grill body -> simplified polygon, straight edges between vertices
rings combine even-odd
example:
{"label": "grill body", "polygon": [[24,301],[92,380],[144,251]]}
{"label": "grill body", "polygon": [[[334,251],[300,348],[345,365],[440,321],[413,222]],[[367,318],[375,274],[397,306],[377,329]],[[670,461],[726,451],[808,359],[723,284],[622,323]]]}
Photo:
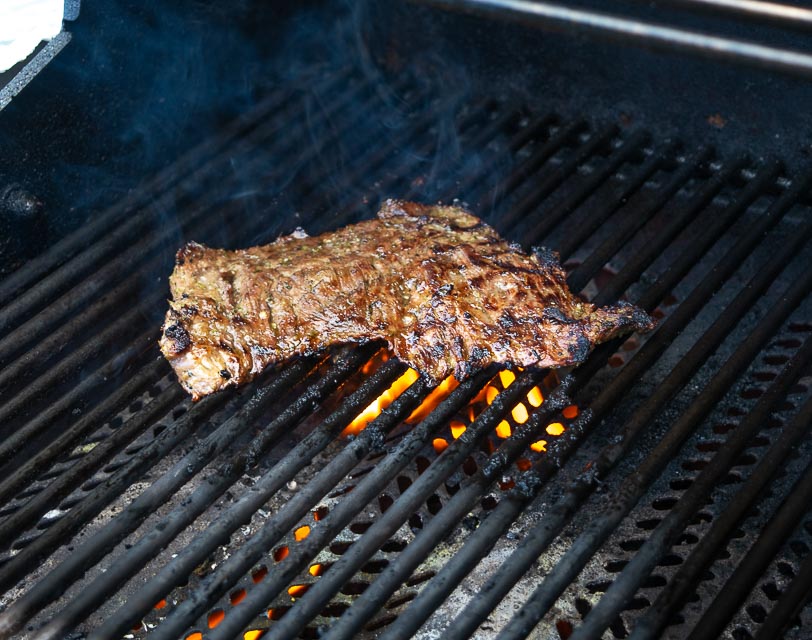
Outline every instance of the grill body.
{"label": "grill body", "polygon": [[[277,86],[231,124],[1,281],[0,460],[0,636],[101,638],[488,637],[805,637],[812,627],[808,602],[812,542],[809,365],[812,353],[810,175],[790,151],[784,161],[757,153],[759,136],[704,139],[689,125],[678,138],[659,127],[659,116],[641,124],[622,108],[588,111],[534,94],[532,78],[488,81],[454,59],[452,39],[418,28],[432,45],[407,35],[374,38],[353,65],[314,65]],[[600,346],[583,366],[565,373],[483,371],[455,388],[435,393],[374,345],[339,347],[268,373],[242,389],[190,403],[156,348],[174,253],[184,238],[229,248],[264,243],[299,226],[313,234],[371,216],[385,197],[464,203],[512,241],[556,249],[568,268],[570,288],[599,304],[628,299],[660,319],[656,331]],[[341,435],[346,426],[389,389],[387,404],[357,435]],[[367,8],[351,33],[397,24],[396,15]],[[470,23],[460,37],[487,30],[489,23]]]}

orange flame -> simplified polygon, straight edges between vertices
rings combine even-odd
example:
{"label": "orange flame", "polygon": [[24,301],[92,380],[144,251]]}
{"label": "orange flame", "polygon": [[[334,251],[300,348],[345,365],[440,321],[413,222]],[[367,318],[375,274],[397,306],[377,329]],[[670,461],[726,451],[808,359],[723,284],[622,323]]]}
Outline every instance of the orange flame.
{"label": "orange flame", "polygon": [[305,584],[299,585],[294,585],[288,588],[288,592],[291,597],[301,597],[308,589],[309,585]]}
{"label": "orange flame", "polygon": [[450,428],[452,436],[455,439],[459,438],[466,430],[467,426],[462,421],[456,420],[452,420],[450,424]]}
{"label": "orange flame", "polygon": [[546,452],[546,448],[547,442],[546,440],[541,440],[531,444],[530,447],[533,451],[540,452]]}
{"label": "orange flame", "polygon": [[579,409],[577,405],[570,405],[562,410],[562,414],[565,418],[570,420],[576,418],[579,414]]}
{"label": "orange flame", "polygon": [[222,609],[218,609],[208,614],[207,620],[208,628],[212,629],[218,626],[222,621],[225,617],[225,613]]}
{"label": "orange flame", "polygon": [[459,386],[459,383],[453,375],[443,380],[423,401],[410,415],[405,421],[410,424],[419,422],[429,415],[439,404],[449,396],[451,392]]}
{"label": "orange flame", "polygon": [[[342,435],[357,434],[364,428],[419,378],[418,371],[410,368],[360,414],[352,422],[344,431]],[[511,438],[512,424],[521,425],[527,422],[533,409],[539,408],[544,403],[544,397],[540,386],[535,386],[526,393],[526,400],[520,401],[511,409],[510,418],[500,421],[493,434],[501,439]],[[467,404],[466,413],[469,424],[475,420],[483,404],[491,405],[502,390],[506,389],[516,381],[516,372],[505,369],[498,372],[497,376],[481,389],[477,395]],[[460,384],[453,376],[449,376],[429,394],[417,408],[406,418],[406,423],[417,423],[429,415]],[[455,419],[450,422],[449,426],[452,438],[457,439],[466,431],[467,425],[463,420]],[[545,430],[548,436],[558,437],[567,429],[562,422],[554,422],[547,425]],[[438,455],[444,452],[449,445],[449,440],[442,437],[432,439],[432,446]],[[571,405],[562,410],[563,419],[570,420],[575,418],[580,414],[577,405]],[[540,440],[529,445],[532,450],[538,452],[546,452],[547,440]],[[362,370],[366,373],[372,369],[372,361]],[[521,467],[527,467],[530,463],[523,459]]]}
{"label": "orange flame", "polygon": [[522,403],[519,403],[512,409],[511,414],[515,422],[519,424],[524,424],[529,418],[529,414],[526,408]]}
{"label": "orange flame", "polygon": [[543,402],[543,396],[537,385],[528,392],[527,397],[528,402],[532,407],[538,408]]}
{"label": "orange flame", "polygon": [[385,409],[389,406],[412,384],[417,380],[419,376],[416,370],[410,368],[401,376],[385,391],[368,406],[346,427],[342,433],[343,436],[358,434]]}
{"label": "orange flame", "polygon": [[495,429],[496,435],[501,438],[509,438],[511,435],[511,428],[509,424],[506,420],[502,420]]}

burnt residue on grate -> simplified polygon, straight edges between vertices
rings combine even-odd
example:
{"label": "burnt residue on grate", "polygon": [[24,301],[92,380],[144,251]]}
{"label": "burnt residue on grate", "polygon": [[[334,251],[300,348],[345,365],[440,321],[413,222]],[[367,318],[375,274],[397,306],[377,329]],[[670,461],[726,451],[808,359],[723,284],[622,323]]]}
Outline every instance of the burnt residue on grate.
{"label": "burnt residue on grate", "polygon": [[[601,637],[758,637],[791,628],[808,632],[809,496],[810,272],[810,175],[786,173],[777,161],[718,156],[710,147],[686,148],[677,140],[658,140],[621,122],[596,123],[488,96],[458,104],[450,120],[438,123],[433,100],[405,80],[384,96],[364,78],[346,72],[305,93],[280,90],[230,129],[0,285],[0,390],[0,545],[0,635],[181,638],[332,637]],[[232,247],[265,242],[300,225],[312,233],[371,216],[381,198],[466,202],[511,240],[560,251],[572,288],[601,305],[621,298],[642,306],[660,320],[656,331],[600,345],[584,365],[572,371],[484,371],[460,384],[449,379],[435,389],[376,345],[338,348],[270,372],[245,388],[190,403],[155,348],[167,273],[180,236]],[[297,117],[314,95],[331,98],[305,121]]]}

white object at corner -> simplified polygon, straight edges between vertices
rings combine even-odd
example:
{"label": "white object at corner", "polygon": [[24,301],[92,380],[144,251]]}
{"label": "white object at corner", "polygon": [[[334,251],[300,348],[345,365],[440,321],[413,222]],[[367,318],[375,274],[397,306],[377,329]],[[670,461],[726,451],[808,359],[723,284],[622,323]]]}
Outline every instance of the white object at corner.
{"label": "white object at corner", "polygon": [[29,55],[41,41],[53,38],[61,31],[65,0],[0,0],[0,72],[5,71]]}

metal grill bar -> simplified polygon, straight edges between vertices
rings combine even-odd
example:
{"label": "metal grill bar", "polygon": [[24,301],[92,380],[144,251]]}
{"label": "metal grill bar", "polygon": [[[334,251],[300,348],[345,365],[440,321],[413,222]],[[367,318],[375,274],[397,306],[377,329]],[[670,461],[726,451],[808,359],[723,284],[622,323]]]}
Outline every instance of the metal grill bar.
{"label": "metal grill bar", "polygon": [[[330,571],[320,578],[297,603],[292,613],[277,622],[273,632],[280,638],[294,637],[312,616],[316,615],[355,573],[461,464],[504,417],[541,379],[538,373],[525,373],[514,381],[440,456],[360,538],[330,567]],[[402,452],[411,449],[418,451],[427,444],[438,424],[430,430],[412,431],[356,488],[337,517],[338,524],[345,523],[385,486],[412,457],[406,458]],[[244,601],[245,607],[232,613],[233,620],[224,621],[214,632],[213,639],[226,638],[244,626],[286,584],[280,580],[263,584]],[[296,567],[303,567],[317,554],[324,542],[314,540],[309,546],[307,538],[301,550],[297,549]],[[549,416],[564,405],[553,400],[549,406],[540,408],[539,412]],[[356,492],[361,490],[361,484],[365,490],[362,494],[367,500],[356,499]],[[340,506],[327,515],[327,520],[342,507]],[[331,532],[324,531],[324,539]],[[446,422],[452,415],[446,415]]]}
{"label": "metal grill bar", "polygon": [[[648,135],[639,131],[631,135],[598,170],[591,174],[581,188],[576,191],[561,204],[547,211],[533,224],[529,225],[527,229],[528,235],[533,243],[544,237],[548,236],[552,229],[580,206],[589,196],[614,175],[621,166],[635,156],[642,154],[641,147],[648,142]],[[519,219],[535,220],[529,216],[543,201],[548,194],[545,188],[541,187],[532,191],[512,208],[515,212],[515,217]]]}
{"label": "metal grill bar", "polygon": [[[551,457],[549,451],[536,470],[538,480],[532,484],[535,488],[529,495],[511,494],[490,513],[487,521],[470,536],[461,552],[455,555],[430,583],[424,587],[409,608],[409,615],[401,617],[393,623],[391,635],[388,631],[383,637],[397,637],[401,634],[412,634],[497,540],[546,481],[554,475],[561,460],[566,457],[565,452],[558,452]],[[463,629],[456,624],[452,625],[459,633],[459,637],[466,637],[480,624],[472,619],[481,620],[502,599],[540,553],[529,553],[525,563],[513,560],[502,567],[483,592],[492,594],[482,611],[466,609],[466,618],[471,617],[469,628]],[[708,299],[708,292],[686,298],[680,309],[687,305],[692,310],[684,313],[682,318],[675,319],[676,314],[672,315],[666,324],[660,326],[649,342],[670,341],[675,331],[681,328]],[[611,384],[598,398],[604,398],[603,404],[593,400],[588,403],[590,414],[581,414],[584,421],[597,422],[613,403],[624,396]],[[636,380],[656,359],[665,347],[660,345],[646,352],[642,350],[622,370],[630,370],[629,379]],[[578,369],[574,386],[584,377],[591,377],[596,367],[588,367],[590,362],[604,363],[607,356],[615,350],[616,346],[606,345],[607,349],[597,349],[586,365]],[[682,276],[678,270],[672,270],[652,287],[663,291],[662,296],[671,289]],[[545,520],[544,528],[549,530],[545,539],[547,543],[564,525],[564,520],[553,527],[550,514]],[[640,297],[649,299],[649,310],[660,301],[650,295],[651,288]],[[433,528],[433,521],[428,527],[436,537],[442,535]],[[688,252],[686,257],[694,263],[698,257]],[[733,321],[741,317],[732,312],[728,317]],[[564,447],[556,440],[552,446]],[[640,429],[647,421],[640,420]],[[698,243],[700,248],[710,242]],[[564,514],[573,513],[574,506]],[[737,209],[740,203],[734,203],[732,207]],[[733,248],[737,256],[741,254]],[[781,262],[774,263],[783,266]]]}
{"label": "metal grill bar", "polygon": [[[154,334],[149,331],[142,333],[124,352],[115,355],[91,376],[86,377],[78,384],[22,426],[12,429],[16,425],[14,420],[27,410],[49,390],[41,379],[28,388],[28,392],[17,397],[0,409],[0,414],[5,422],[4,427],[5,437],[0,447],[0,463],[9,463],[29,440],[40,433],[74,408],[81,405],[81,400],[91,391],[100,387],[108,380],[114,379],[122,370],[126,370],[128,362],[141,356],[154,342]],[[56,374],[47,377],[53,383],[61,378]]]}
{"label": "metal grill bar", "polygon": [[[288,431],[292,429],[331,394],[372,355],[373,348],[365,347],[352,351],[325,375],[317,379],[246,447],[220,465],[180,508],[171,514],[130,549],[124,561],[116,563],[105,572],[103,578],[90,585],[46,626],[38,631],[38,638],[60,638],[79,621],[109,596],[110,590],[118,588],[230,487],[244,470],[252,466]],[[366,384],[353,395],[339,413],[347,421],[383,390],[383,385],[393,376],[390,368],[383,375]],[[69,574],[72,564],[75,568],[88,561],[78,560],[64,563],[57,571],[63,585],[79,576],[75,573]],[[96,535],[83,549],[76,552],[78,557],[84,549],[95,554],[97,549],[103,545],[103,535]],[[276,481],[280,487],[285,480],[277,476]],[[300,456],[299,461],[303,463],[307,459]],[[223,544],[227,539],[216,541]],[[157,598],[148,606],[155,605]],[[256,509],[256,497],[253,502]]]}
{"label": "metal grill bar", "polygon": [[[509,193],[514,190],[533,173],[541,167],[562,147],[573,141],[575,136],[586,129],[586,124],[582,121],[576,121],[560,127],[558,131],[543,144],[535,146],[529,156],[492,190],[494,199],[498,199],[503,194]],[[472,184],[468,182],[461,191],[467,192]],[[517,151],[521,147],[517,145],[513,148]]]}
{"label": "metal grill bar", "polygon": [[711,14],[728,14],[736,18],[754,20],[760,23],[764,21],[772,21],[785,27],[806,30],[812,29],[812,11],[795,4],[757,0],[666,0],[666,3],[691,10],[707,12]]}
{"label": "metal grill bar", "polygon": [[[457,619],[448,630],[452,637],[467,637],[498,603],[561,529],[582,499],[594,489],[596,476],[590,475],[572,494],[571,505],[562,503],[561,508],[547,516],[543,525],[533,530],[508,563],[503,564],[478,597],[473,598],[464,616]],[[757,298],[749,288],[745,288],[737,299],[736,309],[729,308],[678,365],[643,406],[627,421],[624,436],[620,443],[603,451],[593,466],[594,472],[599,476],[611,469],[630,444],[634,436],[650,422],[664,404],[690,377],[740,318],[741,310],[751,305]],[[622,396],[618,390],[627,389],[659,355],[676,334],[694,314],[684,312],[697,300],[699,309],[719,284],[706,277],[675,312],[598,396],[588,404],[596,419],[603,414]],[[776,262],[770,273],[762,272],[753,278],[770,283],[786,262]],[[541,476],[545,481],[555,473],[556,466],[541,460]],[[727,280],[738,265],[739,261],[723,274],[716,268],[713,273]],[[781,198],[773,207],[784,201],[780,209],[786,210],[795,199]],[[725,263],[730,255],[738,254],[741,244],[736,244],[719,264]],[[805,294],[809,283],[803,282],[795,289]],[[793,189],[796,197],[803,192],[802,188]],[[622,387],[617,380],[629,377]],[[781,310],[786,316],[793,307]],[[481,528],[471,536],[477,537]],[[764,341],[772,334],[767,332]]]}
{"label": "metal grill bar", "polygon": [[[581,165],[596,154],[602,148],[608,146],[613,138],[618,135],[618,128],[614,125],[605,126],[600,132],[591,135],[586,143],[580,146],[557,167],[546,167],[543,175],[538,177],[539,182],[534,182],[532,192],[519,204],[511,207],[500,216],[500,222],[506,227],[512,226],[525,215],[535,206],[530,202],[540,202],[552,193]],[[626,153],[620,152],[614,154],[612,162],[607,162],[606,167],[612,167],[616,164],[624,162],[630,154],[639,148],[645,138],[643,134],[636,132],[623,145],[623,149]],[[496,203],[502,202],[495,196]],[[507,192],[500,190],[497,194]]]}
{"label": "metal grill bar", "polygon": [[812,554],[809,554],[801,564],[797,576],[792,582],[772,609],[758,631],[755,640],[767,640],[781,636],[785,628],[790,622],[799,609],[804,605],[804,601],[808,600],[809,594],[812,589]]}
{"label": "metal grill bar", "polygon": [[[230,508],[208,530],[206,536],[199,536],[194,540],[158,574],[139,589],[137,594],[103,624],[91,637],[104,638],[119,636],[124,633],[199,564],[220,544],[224,543],[239,525],[250,520],[254,512],[310,462],[313,456],[326,447],[346,426],[354,416],[386,387],[406,368],[395,361],[388,361],[354,393],[313,432],[302,440],[288,455],[254,484],[253,491]],[[141,539],[136,546],[144,546],[148,549],[155,545],[151,534]],[[126,557],[124,564],[129,573],[139,568]],[[185,518],[186,513],[182,510],[169,516],[175,520]],[[97,580],[99,591],[105,587],[107,580]],[[248,456],[253,459],[259,456],[252,449]],[[166,527],[175,528],[170,520]]]}
{"label": "metal grill bar", "polygon": [[[691,160],[686,160],[667,182],[658,189],[652,202],[647,202],[643,210],[619,223],[618,229],[590,254],[589,258],[575,269],[568,277],[568,282],[573,289],[580,291],[587,285],[589,281],[609,260],[646,222],[666,205],[677,192],[710,157],[711,150],[704,148],[692,155]],[[727,176],[722,172],[717,172],[713,180],[709,181],[699,197],[684,209],[688,211],[705,207],[723,186]]]}
{"label": "metal grill bar", "polygon": [[[807,294],[812,286],[812,274],[797,283],[785,294],[729,359],[690,407],[671,428],[648,458],[635,472],[630,480],[623,483],[623,493],[612,500],[614,509],[591,523],[572,545],[570,549],[502,632],[505,638],[524,637],[541,618],[555,599],[580,570],[617,524],[639,499],[662,468],[664,461],[669,459],[712,409],[775,331]],[[642,427],[640,416],[648,422],[654,413],[650,410],[656,393],[627,421],[622,440],[617,444],[607,446],[595,460],[595,472],[600,476],[605,475],[627,449],[631,439]],[[594,478],[584,478],[580,484],[576,484],[563,502],[579,503],[581,499],[576,494],[590,493],[594,485]],[[679,369],[688,367],[690,353],[681,361],[658,390],[665,388],[676,378]],[[673,391],[682,386],[698,367],[698,362],[687,375],[680,375]],[[695,346],[704,348],[705,339],[720,324],[718,320]],[[532,546],[541,553],[534,531],[527,540],[534,540]],[[737,299],[747,296],[749,288],[745,288]],[[731,304],[725,311],[725,315],[733,313]],[[733,316],[737,320],[742,316],[737,314]]]}
{"label": "metal grill bar", "polygon": [[[738,195],[734,202],[717,215],[694,237],[689,245],[691,249],[677,258],[659,278],[663,285],[651,290],[644,302],[658,301],[673,287],[673,283],[686,275],[696,262],[718,239],[769,185],[773,183],[779,170],[778,164],[774,162],[764,167],[746,186]],[[607,285],[600,290],[593,302],[598,305],[607,304],[621,295],[674,239],[683,231],[691,219],[690,216],[700,213],[692,203],[681,210],[683,215],[678,214],[648,243],[617,273]]]}
{"label": "metal grill bar", "polygon": [[[165,474],[152,485],[100,534],[95,547],[86,549],[88,553],[97,557],[122,539],[171,494],[203,468],[211,458],[221,452],[238,437],[245,427],[270,406],[277,394],[289,388],[303,377],[314,365],[313,360],[303,360],[286,369],[265,388],[255,393],[248,402],[240,402],[240,396],[233,397],[227,406],[241,406],[234,414],[199,442],[197,446],[174,465],[171,472]],[[0,588],[6,589],[26,573],[31,565],[61,544],[68,536],[109,502],[109,494],[118,495],[131,481],[134,474],[141,475],[150,461],[163,456],[187,435],[190,428],[200,428],[193,418],[197,412],[193,410],[183,415],[179,421],[148,446],[131,459],[129,463],[38,538],[0,568]],[[13,633],[45,603],[60,595],[65,587],[59,580],[44,580],[0,614],[0,633]],[[78,556],[74,554],[67,562],[65,571],[72,575],[72,566]],[[212,404],[207,398],[197,404],[194,409]]]}
{"label": "metal grill bar", "polygon": [[[671,546],[690,518],[701,506],[718,481],[734,463],[750,438],[754,435],[805,369],[812,355],[812,340],[807,340],[805,347],[799,351],[739,426],[733,436],[704,469],[674,507],[657,527],[588,615],[583,625],[573,634],[573,638],[588,638],[601,633],[612,621],[632,596],[642,580],[649,574],[663,553]],[[657,472],[652,467],[657,462],[662,469],[662,457],[656,456],[649,465],[643,464],[635,476],[642,478],[653,478]],[[675,450],[672,439],[667,436],[663,441],[666,450]],[[717,520],[713,526],[720,526],[721,520]],[[740,506],[732,509],[731,514],[739,510]],[[748,500],[743,497],[742,501],[746,504]],[[781,460],[772,459],[776,464]]]}
{"label": "metal grill bar", "polygon": [[[399,555],[397,561],[386,568],[376,580],[373,588],[366,590],[328,631],[323,637],[333,640],[340,638],[351,638],[361,631],[363,626],[426,558],[432,551],[437,542],[464,518],[509,465],[515,462],[531,443],[544,436],[544,429],[548,420],[569,403],[564,393],[567,387],[566,383],[557,388],[554,394],[545,398],[546,410],[534,412],[526,423],[513,431],[510,438],[504,441],[488,462],[487,466],[481,469],[445,504],[443,508]],[[566,440],[576,440],[580,435],[581,424],[573,424],[562,436]],[[383,635],[397,635],[403,630],[393,628]]]}
{"label": "metal grill bar", "polygon": [[[10,472],[15,462],[19,464],[22,460],[14,460],[18,452],[33,438],[54,425],[55,421],[72,409],[92,392],[112,380],[116,380],[123,364],[136,357],[135,369],[147,354],[147,347],[152,345],[155,339],[153,329],[142,333],[134,343],[122,354],[118,354],[93,374],[84,378],[79,384],[8,436],[0,446],[0,461],[7,463],[6,472]],[[139,325],[143,309],[161,299],[161,293],[157,291],[152,295],[147,297],[143,303],[123,316],[106,330],[92,338],[86,345],[71,353],[28,388],[0,410],[0,416],[8,422],[19,412],[30,406],[33,400],[42,397],[56,381],[70,377],[72,371],[81,371],[85,360],[127,334],[126,326]],[[135,374],[136,378],[153,376],[156,381],[162,363],[147,365],[148,370]],[[61,341],[68,341],[70,333],[68,327],[55,335]],[[82,430],[74,425],[62,438],[74,432],[78,436]],[[15,478],[15,482],[23,481]]]}
{"label": "metal grill bar", "polygon": [[[55,506],[92,473],[102,467],[112,454],[128,444],[173,407],[180,405],[188,410],[191,404],[190,400],[180,403],[185,399],[182,389],[175,385],[171,385],[106,439],[18,509],[0,521],[0,549],[4,549],[13,542],[15,536]],[[84,416],[74,429],[70,430],[28,461],[0,485],[0,501],[7,501],[37,474],[43,472],[52,461],[67,451],[85,434],[102,423],[103,418],[113,414],[117,409],[103,403]],[[124,385],[117,394],[113,407],[119,407],[135,395],[129,385]],[[155,379],[151,375],[153,367],[149,367],[131,379],[134,383],[141,377],[148,383]]]}
{"label": "metal grill bar", "polygon": [[470,401],[488,380],[489,375],[482,373],[461,384],[438,409],[439,413],[431,415],[413,428],[405,438],[353,490],[353,499],[344,501],[335,507],[311,534],[288,557],[280,572],[262,587],[262,594],[252,594],[251,599],[246,601],[246,607],[239,618],[233,616],[224,627],[216,632],[216,637],[228,637],[239,631],[264,604],[283,589],[289,581],[317,555],[321,549],[353,519],[369,500],[373,500],[381,488],[393,479],[426,445],[434,434],[447,423],[450,418]]}
{"label": "metal grill bar", "polygon": [[[368,159],[368,163],[358,166],[355,170],[348,173],[348,184],[364,181],[368,179],[367,175],[369,168],[375,168],[389,159],[393,152],[410,139],[412,130],[404,130],[404,135],[391,140],[388,145],[381,148]],[[379,187],[380,192],[397,188],[408,174],[420,160],[416,158],[407,158],[398,168],[382,180]],[[470,113],[459,125],[459,130],[461,135],[469,134],[493,105],[492,100],[486,100]],[[349,202],[343,206],[337,207],[337,211],[331,218],[331,224],[335,226],[346,224],[356,219],[362,209],[354,202]],[[477,143],[486,143],[499,132],[497,127],[491,126],[483,133],[479,134],[478,139],[468,141],[469,147],[476,148]],[[418,137],[418,153],[428,155],[436,152],[435,140],[422,141]],[[431,120],[427,117],[422,126],[416,125],[415,130],[421,134]],[[504,120],[498,122],[503,125],[512,117],[506,115]]]}
{"label": "metal grill bar", "polygon": [[[643,361],[659,356],[707,302],[732,275],[759,244],[764,235],[782,218],[809,186],[812,176],[807,176],[796,182],[776,200],[765,214],[757,217],[747,231],[714,267],[710,274],[699,283],[676,310],[658,329],[654,337],[646,342],[629,364],[639,359]],[[603,392],[589,404],[595,414],[602,414],[624,390],[633,386],[640,371],[634,366],[624,366]],[[636,303],[646,309],[653,309],[670,288],[655,284],[639,297]],[[771,261],[762,272],[754,277],[754,283],[764,290],[785,264]],[[788,261],[800,248],[799,243],[791,241],[782,250],[782,254]],[[745,290],[737,300],[742,309],[747,309],[756,299]],[[719,318],[726,322],[729,330],[740,317],[726,313]],[[715,329],[715,340],[724,339],[721,322]],[[690,366],[681,362],[679,366],[686,368]]]}
{"label": "metal grill bar", "polygon": [[154,633],[156,640],[175,638],[205,612],[211,602],[224,593],[237,581],[293,526],[362,459],[382,443],[382,437],[398,425],[418,404],[425,396],[428,390],[423,378],[414,383],[352,441],[292,499],[279,511],[263,525],[262,529],[237,551],[181,603],[177,606]]}
{"label": "metal grill bar", "polygon": [[[472,138],[471,145],[474,149],[485,148],[488,142],[497,137],[503,130],[507,124],[518,118],[518,113],[513,109],[507,109],[503,110],[494,120],[489,121],[485,127]],[[554,117],[549,115],[541,119],[533,128],[537,127],[542,128],[546,127],[554,121]],[[480,171],[466,177],[468,189],[476,182],[475,176],[480,175],[487,170],[484,166]],[[406,193],[405,200],[414,199],[418,194],[421,188],[413,186]],[[463,192],[465,187],[455,185],[455,189],[457,193]]]}
{"label": "metal grill bar", "polygon": [[579,9],[540,0],[421,0],[430,4],[476,14],[494,15],[503,19],[508,18],[532,25],[545,25],[562,26],[622,41],[665,50],[683,51],[707,57],[746,63],[754,66],[806,77],[812,75],[812,55],[804,51],[770,46],[751,41],[718,36],[709,33],[671,27],[666,24],[654,23],[620,15]]}
{"label": "metal grill bar", "polygon": [[812,464],[807,466],[803,477],[795,484],[791,492],[749,552],[714,600],[689,636],[690,640],[712,639],[716,638],[748,591],[780,547],[799,520],[807,511],[812,500]]}
{"label": "metal grill bar", "polygon": [[[455,193],[471,193],[475,199],[478,192],[485,191],[483,198],[489,198],[492,207],[502,198],[506,196],[517,187],[520,181],[503,180],[501,184],[489,189],[486,185],[480,186],[490,170],[484,162],[482,167],[477,171],[471,173],[464,186],[459,187],[455,185],[441,194],[440,201],[453,200]],[[517,174],[527,175],[533,170],[531,165],[543,163],[553,155],[572,138],[576,131],[580,130],[583,126],[580,122],[569,126],[561,127],[550,137],[511,173],[511,177]],[[527,142],[527,137],[523,131],[520,140],[515,143],[511,142],[510,149],[514,153],[521,149]],[[545,119],[545,124],[549,127],[554,126],[556,119],[553,115]],[[538,128],[533,125],[532,129]]]}
{"label": "metal grill bar", "polygon": [[[682,602],[692,588],[698,575],[710,561],[734,528],[745,516],[792,449],[809,431],[812,426],[812,400],[808,400],[768,451],[747,481],[729,502],[724,511],[713,524],[711,530],[705,534],[676,574],[663,589],[656,600],[637,623],[631,637],[635,638],[652,637],[659,633],[677,606]],[[723,471],[732,465],[730,453],[738,453],[742,451],[750,438],[756,434],[761,426],[755,417],[757,406],[737,428],[732,437],[692,486],[699,484],[705,475],[718,479]],[[769,402],[759,403],[767,408],[756,415],[762,419],[768,417],[768,409],[777,402],[777,391],[785,392],[803,370],[804,365],[812,355],[812,339],[807,339],[802,350],[787,365],[768,392],[774,395]],[[698,498],[685,494],[681,501],[697,503]],[[713,466],[715,473],[704,473]],[[704,490],[707,495],[709,488],[706,483]]]}
{"label": "metal grill bar", "polygon": [[[642,165],[639,170],[628,181],[623,183],[622,191],[605,206],[598,207],[587,221],[575,228],[560,240],[557,249],[561,256],[565,260],[592,235],[603,224],[627,202],[658,170],[662,169],[676,150],[677,144],[672,142],[666,144],[663,149],[654,152]],[[554,213],[552,217],[558,217],[558,213]]]}
{"label": "metal grill bar", "polygon": [[[74,341],[75,337],[105,321],[105,313],[120,312],[123,300],[131,299],[136,295],[140,278],[133,272],[98,302],[86,307],[83,311],[42,336],[37,333],[29,337],[21,337],[16,330],[8,339],[28,343],[33,342],[33,346],[15,360],[9,362],[0,372],[0,392],[7,394],[24,386],[29,379],[42,375],[44,370],[54,370],[52,364],[63,352],[64,345]],[[148,309],[160,299],[163,292],[156,291],[139,301],[136,308],[125,314],[126,322],[121,319],[116,323],[116,336],[127,335],[140,325],[132,311]],[[95,331],[92,339],[69,355],[82,362],[88,361],[103,353],[107,345],[102,335]],[[194,233],[205,236],[216,228],[216,220],[206,219],[202,228],[192,227]],[[194,213],[184,224],[191,225],[200,223],[204,211]],[[158,264],[157,256],[141,267],[152,271]],[[59,365],[63,375],[67,365]]]}

